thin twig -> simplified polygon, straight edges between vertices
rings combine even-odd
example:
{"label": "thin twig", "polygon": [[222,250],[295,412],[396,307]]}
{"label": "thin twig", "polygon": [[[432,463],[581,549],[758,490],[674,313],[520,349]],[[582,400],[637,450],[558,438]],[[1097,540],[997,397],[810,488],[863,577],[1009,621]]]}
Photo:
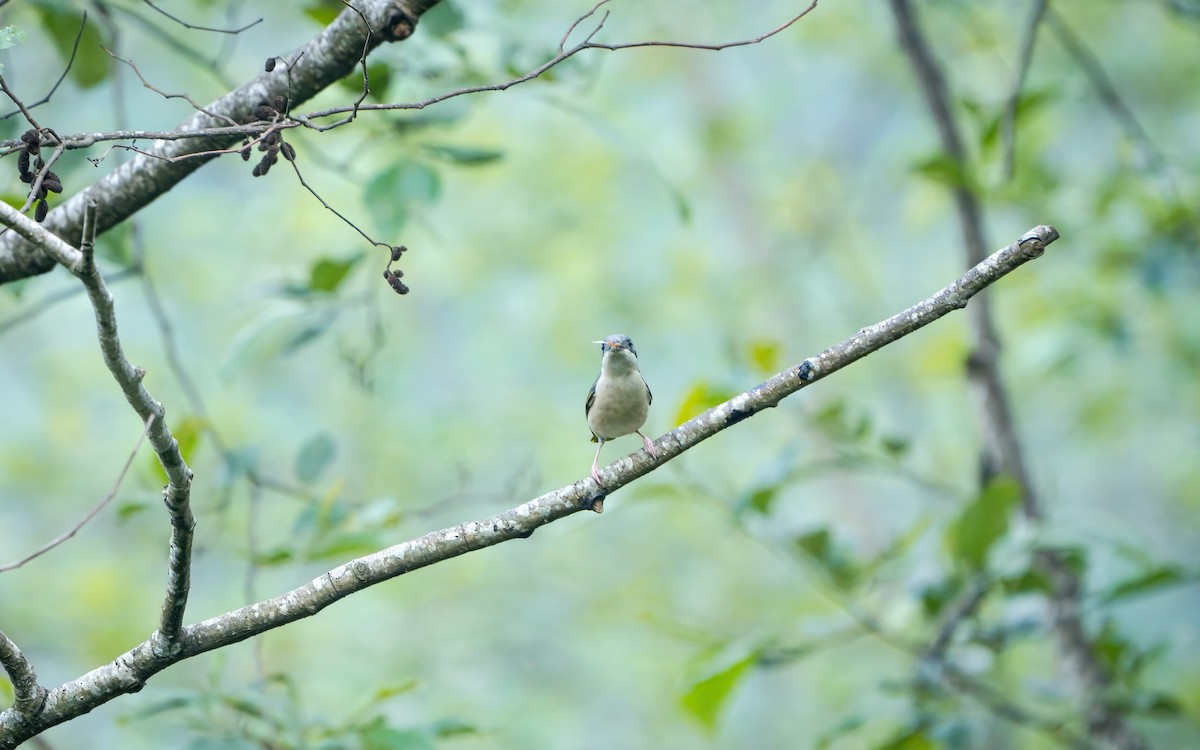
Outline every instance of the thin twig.
{"label": "thin twig", "polygon": [[117,493],[145,438],[151,423],[155,417],[151,415],[147,420],[133,449],[128,456],[109,493],[86,514],[71,527],[33,552],[18,560],[0,566],[0,573],[19,568],[72,538],[88,523],[104,509]]}
{"label": "thin twig", "polygon": [[757,44],[778,34],[794,25],[817,7],[818,0],[814,1],[802,11],[784,23],[763,34],[752,38],[716,44],[709,44],[663,41],[644,41],[628,43],[606,44],[591,41],[608,16],[604,15],[584,41],[564,51],[563,46],[568,36],[587,18],[608,0],[604,0],[573,22],[554,56],[540,65],[522,75],[500,83],[486,84],[465,87],[414,102],[394,103],[366,103],[355,107],[339,106],[311,112],[295,118],[316,131],[324,131],[343,123],[321,126],[315,125],[310,121],[354,111],[419,110],[459,96],[488,92],[503,91],[539,77],[550,69],[581,52],[590,49],[601,49],[611,51],[648,47],[663,47],[715,51]]}
{"label": "thin twig", "polygon": [[18,110],[26,119],[33,129],[41,133],[43,129],[23,102],[8,86],[4,76],[0,74],[0,90],[17,106]]}
{"label": "thin twig", "polygon": [[123,4],[114,4],[100,0],[93,0],[107,11],[113,11],[124,14],[130,21],[144,29],[150,36],[166,47],[170,54],[178,56],[191,63],[200,70],[209,75],[225,89],[232,89],[235,85],[234,81],[228,77],[221,63],[227,62],[220,59],[211,59],[199,50],[184,42],[144,16]]}
{"label": "thin twig", "polygon": [[1017,110],[1027,74],[1031,65],[1038,30],[1050,0],[1033,0],[1033,6],[1024,30],[1012,88],[1006,102],[1003,123],[1004,173],[1007,178],[1011,179],[1015,173],[1016,129]]}
{"label": "thin twig", "polygon": [[151,84],[140,71],[136,64],[130,60],[120,57],[106,47],[101,46],[102,50],[112,58],[129,66],[137,76],[144,87],[167,99],[183,99],[189,103],[193,109],[214,119],[227,121],[231,127],[236,127],[240,124],[225,114],[211,112],[197,103],[190,95],[185,93],[175,94],[165,92]]}
{"label": "thin twig", "polygon": [[[201,114],[230,123],[230,128],[212,128],[197,115],[171,133],[144,132],[113,134],[85,134],[64,139],[69,148],[83,148],[104,141],[146,138],[164,142],[144,150],[131,146],[113,146],[143,155],[149,161],[128,165],[85,191],[88,196],[118,194],[136,172],[138,185],[148,186],[141,193],[107,205],[102,217],[102,231],[123,220],[183,178],[207,159],[238,152],[244,147],[231,145],[245,135],[259,135],[272,128],[283,129],[302,125],[321,133],[339,126],[353,118],[321,125],[314,120],[364,111],[417,110],[460,96],[489,91],[502,91],[537,78],[550,69],[586,49],[614,50],[650,46],[661,46],[713,51],[759,43],[790,27],[817,7],[816,0],[787,22],[758,37],[718,44],[675,42],[641,42],[607,45],[591,41],[603,24],[603,18],[583,42],[554,56],[528,73],[501,83],[466,87],[415,102],[390,104],[358,102],[348,106],[325,109],[271,123],[238,124],[230,114],[242,117],[260,101],[274,94],[287,95],[289,113],[294,104],[306,100],[348,71],[344,67],[361,67],[363,59],[361,49],[352,61],[335,57],[344,53],[345,45],[331,45],[331,40],[350,33],[351,27],[362,36],[364,50],[379,43],[378,35],[363,32],[361,11],[344,11],[335,22],[296,54],[287,69],[286,86],[281,92],[270,74],[248,83],[206,107],[199,107],[186,95],[168,95],[148,83],[134,64],[113,54],[114,58],[131,66],[146,87],[164,96],[186,98]],[[49,259],[27,256],[27,249],[0,241],[0,283],[46,272],[51,266]],[[82,193],[50,213],[46,226],[67,237],[78,232],[78,217],[82,215]],[[223,146],[195,152],[187,145],[166,145],[201,137],[210,138]],[[574,22],[563,39],[598,8],[602,2]],[[303,60],[312,60],[293,79],[292,68]],[[0,143],[5,150],[19,147],[19,143],[13,141]],[[188,162],[187,169],[171,166]],[[252,103],[245,100],[250,93],[256,98]],[[150,166],[159,161],[163,167]]]}
{"label": "thin twig", "polygon": [[237,35],[264,21],[262,17],[239,28],[235,29],[223,29],[205,26],[191,24],[182,20],[156,5],[150,0],[143,0],[144,3],[152,9],[163,15],[187,29],[205,31],[230,35]]}
{"label": "thin twig", "polygon": [[362,236],[363,238],[374,246],[379,247],[390,248],[389,244],[375,240],[367,234],[351,220],[341,213],[321,197],[305,180],[296,163],[295,158],[287,161],[292,167],[301,185],[327,209]]}
{"label": "thin twig", "polygon": [[59,77],[47,93],[39,100],[26,106],[21,106],[17,109],[0,116],[0,122],[19,113],[23,113],[29,118],[28,111],[48,102],[65,79],[73,65],[83,33],[86,27],[88,15],[84,9],[79,29],[74,40],[70,57],[65,67]]}

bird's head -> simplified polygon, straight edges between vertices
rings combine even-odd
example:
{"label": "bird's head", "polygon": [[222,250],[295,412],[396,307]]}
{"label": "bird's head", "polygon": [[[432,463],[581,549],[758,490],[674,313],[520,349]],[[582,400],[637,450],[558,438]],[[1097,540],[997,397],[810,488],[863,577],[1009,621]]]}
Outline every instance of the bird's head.
{"label": "bird's head", "polygon": [[636,358],[637,354],[636,350],[632,341],[627,335],[621,334],[613,334],[602,340],[591,342],[601,346],[601,350],[604,355],[613,352],[627,351]]}

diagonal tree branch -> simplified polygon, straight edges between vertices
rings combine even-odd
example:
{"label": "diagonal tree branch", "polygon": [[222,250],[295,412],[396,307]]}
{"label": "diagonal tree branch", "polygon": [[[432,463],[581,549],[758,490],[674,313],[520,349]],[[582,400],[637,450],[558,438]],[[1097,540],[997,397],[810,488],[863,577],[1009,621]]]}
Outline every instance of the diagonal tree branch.
{"label": "diagonal tree branch", "polygon": [[16,715],[18,720],[38,714],[42,710],[47,692],[38,682],[36,674],[32,666],[16,645],[7,635],[0,631],[0,665],[8,676],[13,688],[15,696],[14,705],[8,710]]}
{"label": "diagonal tree branch", "polygon": [[[294,63],[260,75],[205,107],[211,115],[199,112],[176,128],[177,132],[227,125],[228,120],[242,122],[258,105],[283,96],[293,104],[306,101],[353,70],[365,52],[386,41],[400,41],[411,35],[419,16],[438,0],[361,0],[355,10],[345,9],[331,24],[290,58]],[[208,161],[205,157],[173,161],[169,160],[198,149],[213,150],[214,140],[182,139],[156,142],[141,154],[122,165],[50,212],[43,225],[57,236],[71,240],[80,236],[85,208],[90,200],[99,200],[96,231],[103,232],[143,208]],[[10,234],[0,239],[0,283],[48,272],[55,261],[38,247]],[[226,148],[239,140],[235,134],[215,142]],[[363,18],[371,23],[371,31],[364,27]]]}
{"label": "diagonal tree branch", "polygon": [[153,637],[105,665],[48,692],[43,709],[33,717],[11,708],[0,714],[0,750],[7,750],[44,730],[92,710],[122,694],[139,691],[151,676],[182,660],[247,639],[317,613],[338,600],[376,584],[467,553],[515,539],[529,537],[537,528],[583,510],[592,509],[609,493],[654,470],[708,438],[780,402],[784,398],[966,305],[977,293],[1030,260],[1041,256],[1046,246],[1060,236],[1054,228],[1041,225],[984,260],[937,293],[898,314],[858,331],[855,335],[686,422],[655,441],[657,457],[653,458],[643,449],[608,466],[602,472],[605,490],[588,477],[491,517],[449,527],[348,562],[287,593],[184,627],[176,648],[169,651],[157,648]]}

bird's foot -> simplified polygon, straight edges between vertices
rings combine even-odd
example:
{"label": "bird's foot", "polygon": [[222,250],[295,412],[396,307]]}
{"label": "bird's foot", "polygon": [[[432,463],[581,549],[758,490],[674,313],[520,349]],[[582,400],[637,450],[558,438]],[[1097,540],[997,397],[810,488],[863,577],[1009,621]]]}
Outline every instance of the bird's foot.
{"label": "bird's foot", "polygon": [[644,446],[647,451],[652,457],[657,458],[657,453],[653,443],[649,438],[639,432],[638,434],[643,438]]}

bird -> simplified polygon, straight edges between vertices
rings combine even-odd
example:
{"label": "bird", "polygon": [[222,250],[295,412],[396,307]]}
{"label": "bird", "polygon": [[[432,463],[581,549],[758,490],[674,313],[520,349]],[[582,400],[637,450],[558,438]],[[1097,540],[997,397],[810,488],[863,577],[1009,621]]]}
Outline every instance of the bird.
{"label": "bird", "polygon": [[658,457],[652,441],[640,431],[647,417],[652,395],[639,370],[636,350],[630,338],[623,334],[614,334],[593,343],[601,346],[602,356],[601,369],[586,398],[585,413],[588,425],[593,435],[592,441],[599,444],[592,464],[591,475],[597,485],[601,485],[597,464],[604,442],[626,435],[637,433],[642,439],[645,447],[651,456]]}

